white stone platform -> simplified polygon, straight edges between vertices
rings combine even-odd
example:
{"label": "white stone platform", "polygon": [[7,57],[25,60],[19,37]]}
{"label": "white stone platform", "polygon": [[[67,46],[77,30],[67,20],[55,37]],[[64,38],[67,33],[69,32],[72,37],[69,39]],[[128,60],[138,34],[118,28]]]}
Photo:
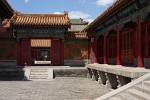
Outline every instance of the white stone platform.
{"label": "white stone platform", "polygon": [[50,80],[56,77],[86,77],[87,72],[86,67],[78,67],[62,66],[25,66],[24,71],[25,69],[25,78],[28,80],[33,80],[37,79],[36,80],[41,78],[42,79],[46,80],[46,79]]}
{"label": "white stone platform", "polygon": [[137,67],[130,67],[120,66],[110,65],[104,64],[100,64],[94,63],[96,64],[90,64],[86,65],[87,68],[94,69],[98,71],[100,71],[104,72],[118,75],[126,77],[135,78],[141,77],[141,76],[146,74],[150,72],[150,69],[141,68]]}

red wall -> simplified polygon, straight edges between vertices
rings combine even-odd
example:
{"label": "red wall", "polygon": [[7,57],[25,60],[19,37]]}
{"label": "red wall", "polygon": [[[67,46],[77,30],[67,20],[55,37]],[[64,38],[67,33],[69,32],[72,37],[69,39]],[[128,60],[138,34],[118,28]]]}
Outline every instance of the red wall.
{"label": "red wall", "polygon": [[16,53],[15,55],[16,51],[15,52],[16,49],[16,43],[15,39],[10,39],[6,38],[8,39],[4,38],[6,39],[0,39],[0,60],[16,60]]}
{"label": "red wall", "polygon": [[[22,66],[24,66],[26,62],[27,65],[31,65],[31,48],[30,39],[22,39],[21,42],[20,48],[21,52],[20,55],[21,61],[20,62]],[[19,55],[18,54],[18,56],[19,56]]]}
{"label": "red wall", "polygon": [[21,42],[22,41],[18,40],[16,46],[17,44],[17,51],[16,49],[17,53],[16,51],[17,59],[17,65],[21,65]]}
{"label": "red wall", "polygon": [[51,59],[52,63],[51,61],[52,65],[64,65],[64,42],[63,44],[62,40],[58,39],[52,39],[52,43],[51,54]]}
{"label": "red wall", "polygon": [[[97,45],[97,40],[95,36],[90,36],[89,45],[89,57],[90,63],[97,63],[98,61],[98,53],[97,50],[98,52],[97,48],[98,50]],[[92,43],[91,40],[93,37],[94,41]]]}
{"label": "red wall", "polygon": [[[20,65],[25,66],[25,62],[28,66],[31,65],[31,46],[30,39],[20,39],[22,40],[18,40],[17,43],[17,64]],[[64,42],[62,40],[58,39],[52,39],[51,54],[50,53],[51,57],[51,61],[52,65],[64,65]]]}

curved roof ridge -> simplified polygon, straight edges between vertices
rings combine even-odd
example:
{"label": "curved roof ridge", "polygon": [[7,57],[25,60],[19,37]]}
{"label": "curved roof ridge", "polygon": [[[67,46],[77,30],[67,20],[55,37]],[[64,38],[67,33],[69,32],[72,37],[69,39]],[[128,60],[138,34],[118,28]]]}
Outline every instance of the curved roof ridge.
{"label": "curved roof ridge", "polygon": [[23,13],[18,13],[18,16],[25,16],[29,17],[27,16],[32,17],[50,17],[55,16],[56,17],[60,16],[60,17],[64,16],[65,18],[65,15],[63,14],[35,14],[37,13],[33,14]]}

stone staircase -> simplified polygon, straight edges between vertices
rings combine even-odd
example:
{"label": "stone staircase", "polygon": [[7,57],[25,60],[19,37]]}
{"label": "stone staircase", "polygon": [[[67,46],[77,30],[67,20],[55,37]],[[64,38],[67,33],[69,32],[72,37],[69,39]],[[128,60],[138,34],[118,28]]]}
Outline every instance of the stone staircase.
{"label": "stone staircase", "polygon": [[53,79],[53,69],[51,68],[26,68],[25,71],[25,78],[28,80],[46,80]]}
{"label": "stone staircase", "polygon": [[126,85],[121,87],[118,89],[114,90],[109,93],[102,96],[102,97],[95,99],[98,100],[150,100],[150,73],[147,74],[143,76],[138,79],[137,79]]}
{"label": "stone staircase", "polygon": [[143,81],[142,84],[140,84],[136,85],[131,88],[126,90],[125,92],[121,93],[120,93],[117,95],[109,99],[110,100],[150,100],[150,80],[148,81]]}
{"label": "stone staircase", "polygon": [[31,69],[29,77],[30,80],[41,79],[48,79],[48,69]]}

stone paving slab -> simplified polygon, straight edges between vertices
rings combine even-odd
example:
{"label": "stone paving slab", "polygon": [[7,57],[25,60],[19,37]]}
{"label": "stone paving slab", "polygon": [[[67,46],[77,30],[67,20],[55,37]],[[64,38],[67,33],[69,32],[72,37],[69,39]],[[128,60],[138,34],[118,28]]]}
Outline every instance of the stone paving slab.
{"label": "stone paving slab", "polygon": [[99,82],[94,82],[89,79],[85,78],[69,77],[58,77],[53,80],[49,81],[0,81],[0,100],[92,100],[101,96],[104,94],[108,93],[110,90],[106,89],[107,88],[101,85],[97,83]]}

